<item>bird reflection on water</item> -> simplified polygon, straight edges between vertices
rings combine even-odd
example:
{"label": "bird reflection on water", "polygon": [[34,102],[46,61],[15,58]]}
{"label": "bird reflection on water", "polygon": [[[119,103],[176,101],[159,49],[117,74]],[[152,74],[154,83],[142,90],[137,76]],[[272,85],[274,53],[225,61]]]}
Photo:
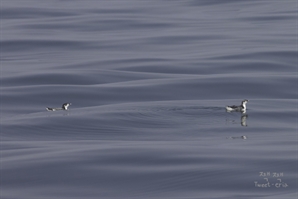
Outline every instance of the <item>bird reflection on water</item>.
{"label": "bird reflection on water", "polygon": [[242,114],[241,117],[241,126],[243,126],[247,127],[247,125],[246,121],[248,117],[248,115],[246,114]]}
{"label": "bird reflection on water", "polygon": [[[241,126],[246,127],[248,126],[247,123],[248,114],[244,113],[246,112],[241,112],[240,122]],[[234,121],[236,120],[230,120],[230,122],[228,118],[227,120],[228,122],[237,123],[239,123]],[[229,112],[228,110],[227,112]]]}
{"label": "bird reflection on water", "polygon": [[240,136],[238,137],[227,137],[227,139],[242,139],[246,140],[247,138],[247,136]]}

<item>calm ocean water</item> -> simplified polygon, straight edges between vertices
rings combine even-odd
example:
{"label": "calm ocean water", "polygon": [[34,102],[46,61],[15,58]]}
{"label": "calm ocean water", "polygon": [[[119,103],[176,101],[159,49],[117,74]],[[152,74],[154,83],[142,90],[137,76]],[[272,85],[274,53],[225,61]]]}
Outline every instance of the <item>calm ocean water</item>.
{"label": "calm ocean water", "polygon": [[[297,129],[297,10],[298,4],[296,0],[275,1],[271,0],[153,0],[149,1],[127,0],[120,1],[66,0],[39,1],[35,0],[1,0],[1,11],[1,176],[0,199],[72,199],[122,198],[149,199],[155,198],[228,199],[251,198],[274,199],[297,199],[298,142]],[[224,110],[226,105],[240,104],[243,99],[249,99],[247,112],[243,114],[236,112],[228,113]],[[59,107],[66,102],[72,102],[69,111],[46,112],[45,107]]]}

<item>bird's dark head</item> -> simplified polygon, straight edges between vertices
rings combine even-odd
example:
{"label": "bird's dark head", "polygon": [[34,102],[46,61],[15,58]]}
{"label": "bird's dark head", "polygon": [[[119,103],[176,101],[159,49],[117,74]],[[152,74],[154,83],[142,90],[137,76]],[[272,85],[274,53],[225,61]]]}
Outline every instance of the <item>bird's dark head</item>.
{"label": "bird's dark head", "polygon": [[242,101],[242,105],[244,105],[250,100],[245,99]]}
{"label": "bird's dark head", "polygon": [[62,106],[63,109],[65,110],[69,109],[67,108],[72,104],[70,103],[64,103]]}

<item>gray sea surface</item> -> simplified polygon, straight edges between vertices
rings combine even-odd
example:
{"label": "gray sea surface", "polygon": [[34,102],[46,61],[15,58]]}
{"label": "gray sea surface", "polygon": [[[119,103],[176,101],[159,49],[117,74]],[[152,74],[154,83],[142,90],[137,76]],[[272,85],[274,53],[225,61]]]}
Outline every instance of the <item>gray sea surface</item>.
{"label": "gray sea surface", "polygon": [[[298,176],[297,93],[297,66],[298,0],[147,0],[112,0],[108,1],[82,0],[1,0],[1,58],[1,122],[0,199],[117,199],[151,199],[155,198],[172,199],[282,199],[297,199]],[[225,111],[225,105],[239,105],[244,98],[249,100],[246,113]],[[66,102],[72,103],[68,111],[47,112],[46,107],[59,107]]]}

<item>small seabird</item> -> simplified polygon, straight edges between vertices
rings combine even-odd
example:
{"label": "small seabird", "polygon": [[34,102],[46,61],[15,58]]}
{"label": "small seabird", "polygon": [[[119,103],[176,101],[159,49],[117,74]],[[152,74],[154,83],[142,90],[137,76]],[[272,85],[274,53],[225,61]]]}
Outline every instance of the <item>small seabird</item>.
{"label": "small seabird", "polygon": [[64,110],[68,110],[68,107],[72,104],[70,103],[64,103],[62,106],[62,108],[52,108],[46,107],[46,110],[51,111]]}
{"label": "small seabird", "polygon": [[240,106],[233,105],[231,106],[226,106],[226,110],[229,111],[239,111],[246,112],[246,105],[248,101],[249,100],[244,99],[246,100],[243,100]]}
{"label": "small seabird", "polygon": [[227,139],[247,139],[247,137],[245,136],[242,136],[238,137],[227,137]]}

